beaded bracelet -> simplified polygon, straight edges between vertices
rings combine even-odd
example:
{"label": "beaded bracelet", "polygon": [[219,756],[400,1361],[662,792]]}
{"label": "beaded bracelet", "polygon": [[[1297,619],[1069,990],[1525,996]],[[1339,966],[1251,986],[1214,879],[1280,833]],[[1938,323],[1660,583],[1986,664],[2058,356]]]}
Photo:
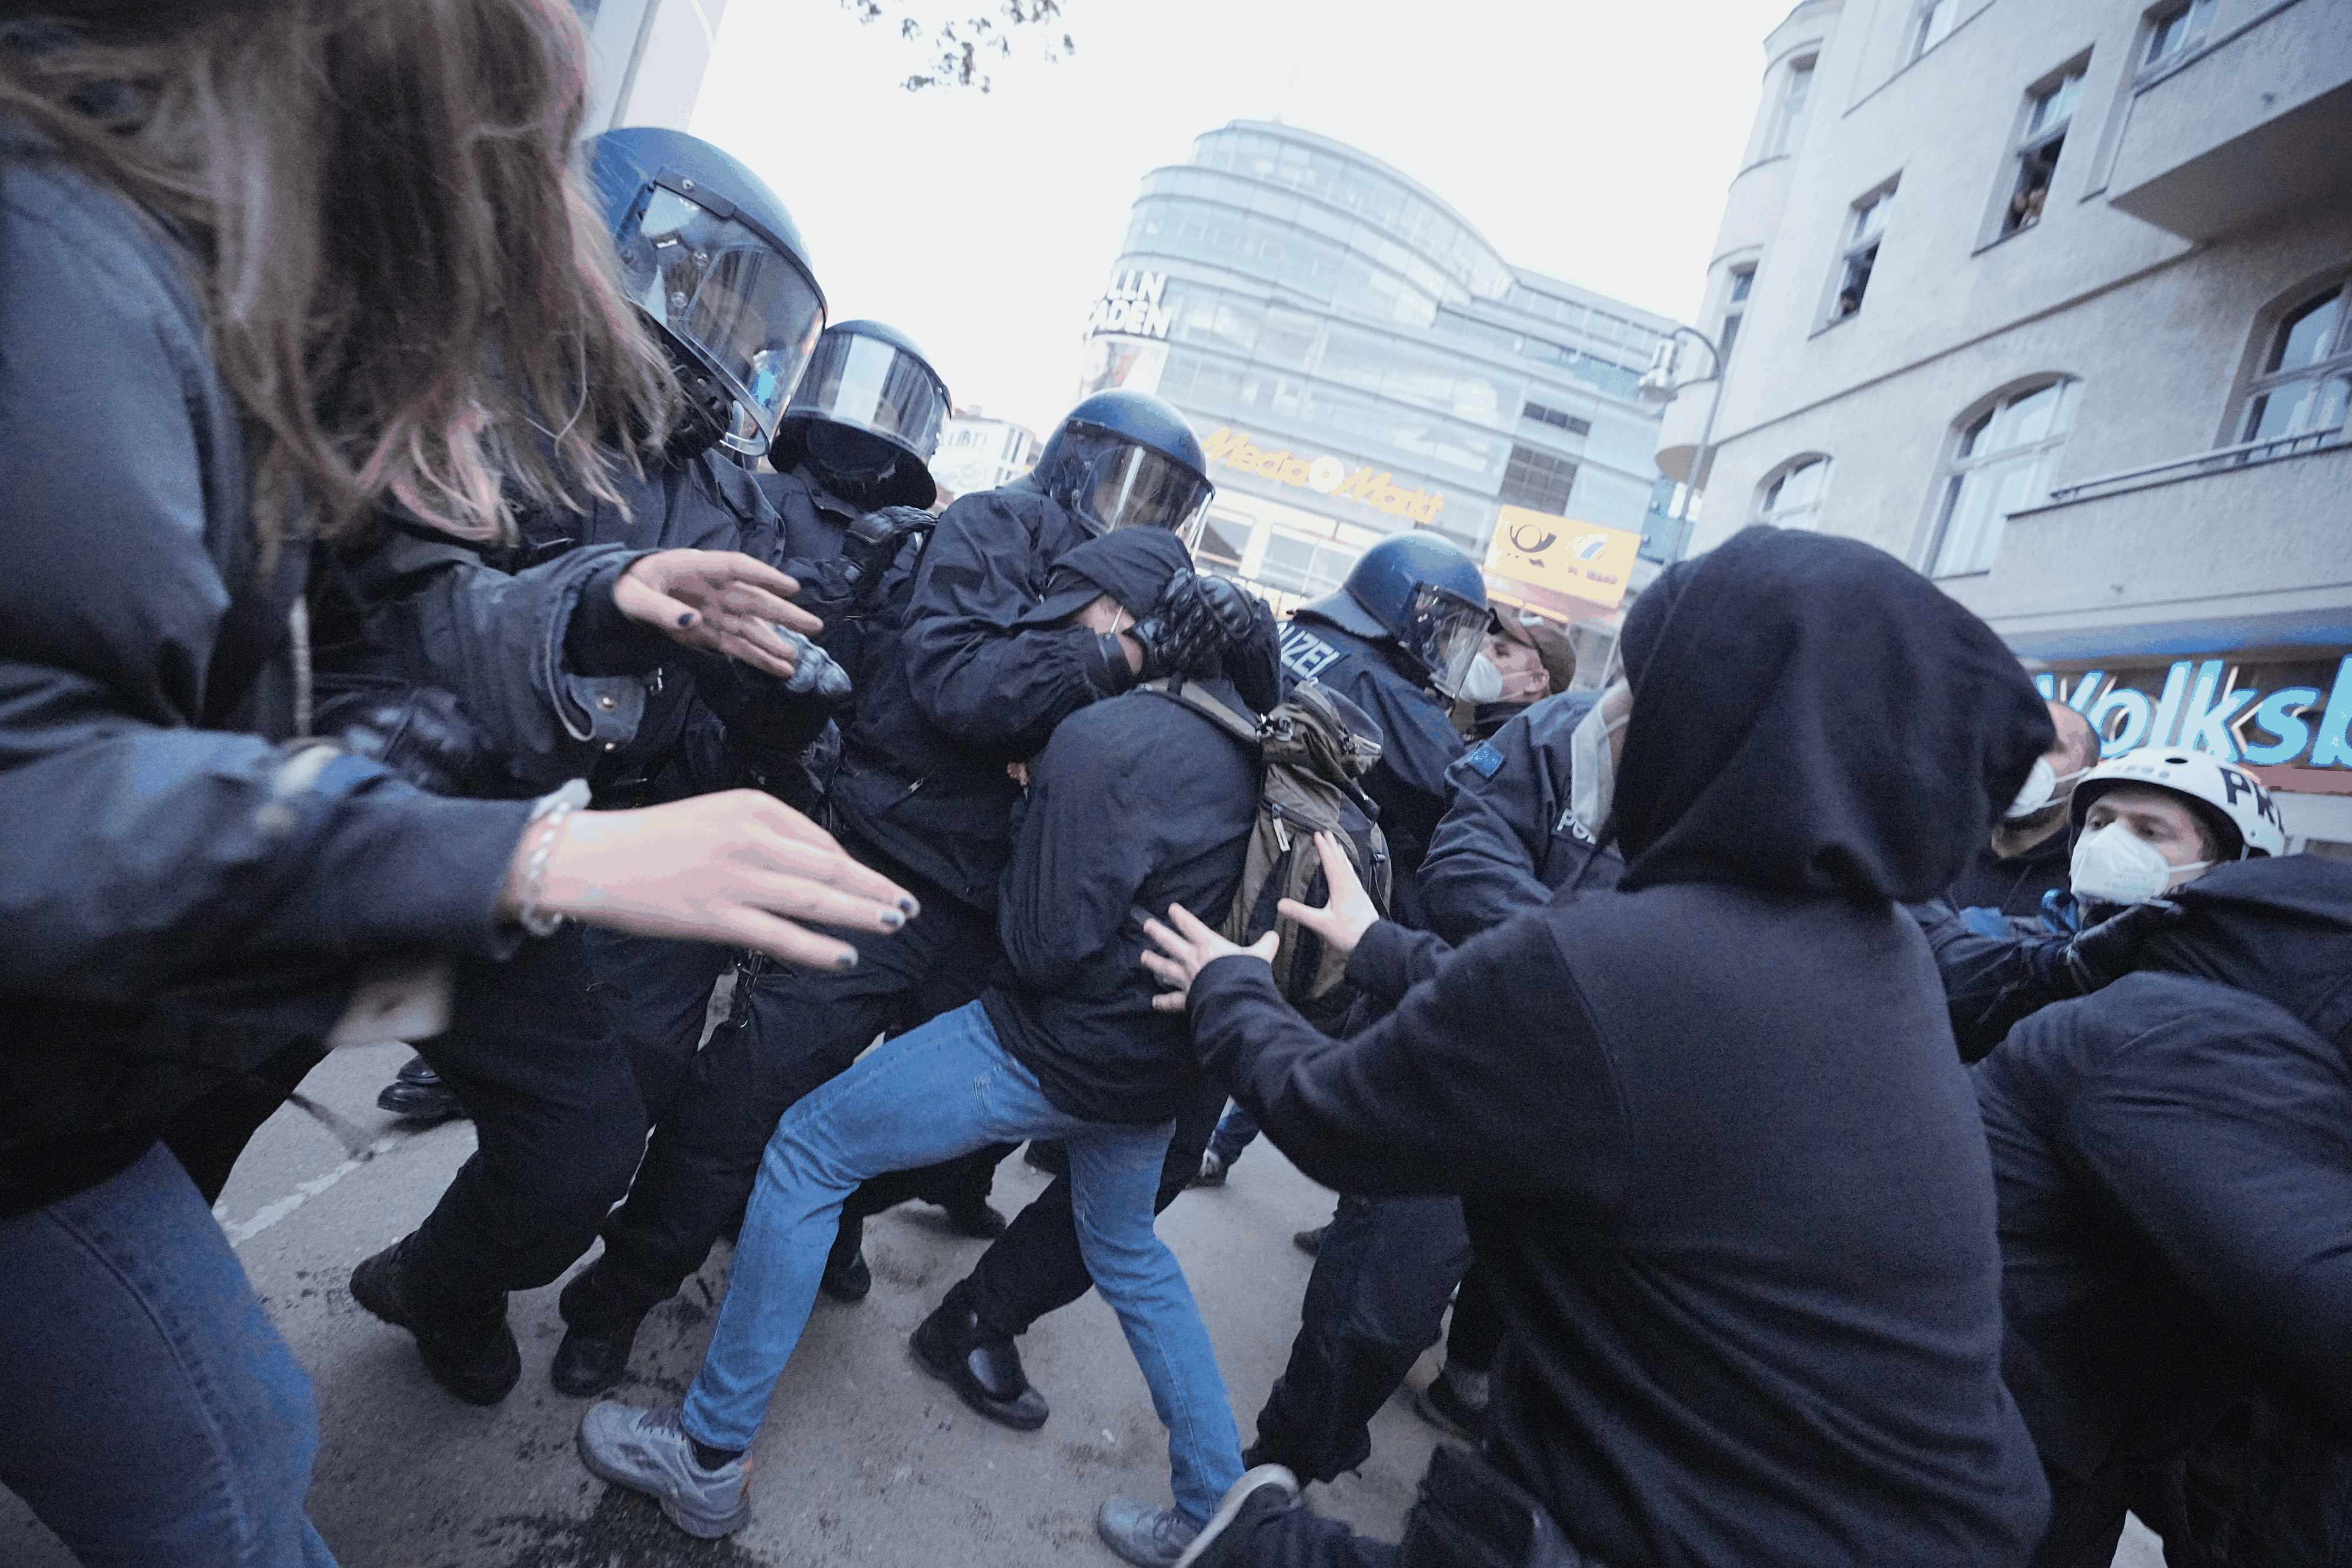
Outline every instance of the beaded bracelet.
{"label": "beaded bracelet", "polygon": [[588,803],[591,791],[583,779],[575,779],[536,802],[525,826],[539,825],[539,831],[527,854],[524,866],[521,906],[516,921],[527,934],[535,936],[550,936],[564,923],[564,915],[543,913],[539,906],[547,863],[567,819]]}

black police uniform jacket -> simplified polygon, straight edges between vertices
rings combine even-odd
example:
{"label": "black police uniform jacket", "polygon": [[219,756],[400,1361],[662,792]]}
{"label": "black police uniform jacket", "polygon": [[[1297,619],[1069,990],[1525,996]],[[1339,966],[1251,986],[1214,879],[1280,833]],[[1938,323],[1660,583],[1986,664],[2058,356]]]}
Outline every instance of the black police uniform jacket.
{"label": "black police uniform jacket", "polygon": [[1591,835],[1570,815],[1573,773],[1571,736],[1597,698],[1597,693],[1558,694],[1529,706],[1451,765],[1445,776],[1451,802],[1433,834],[1418,877],[1429,929],[1454,945],[1528,910],[1542,906],[1558,891],[1573,883],[1580,892],[1614,887],[1623,862],[1613,849],[1597,851]]}
{"label": "black police uniform jacket", "polygon": [[1021,792],[1005,766],[1035,758],[1064,717],[1118,690],[1121,681],[1103,662],[1097,634],[1080,627],[1020,626],[1024,614],[1043,600],[1049,569],[1062,555],[1093,536],[1083,523],[1040,490],[1018,481],[1003,488],[964,496],[949,507],[916,567],[894,658],[869,660],[876,682],[858,697],[829,799],[835,815],[855,835],[946,894],[976,909],[990,910],[1011,848],[1013,810]]}
{"label": "black police uniform jacket", "polygon": [[[2047,1493],[2024,1427],[2000,1378],[2000,1328],[1992,1178],[1968,1072],[1957,1061],[1926,942],[1900,904],[1945,886],[2052,737],[2040,700],[1999,638],[1896,560],[1853,541],[1754,528],[1660,578],[1623,632],[1636,699],[1614,798],[1627,870],[1617,890],[1552,902],[1469,941],[1371,1029],[1343,1042],[1325,1040],[1279,1000],[1265,964],[1237,956],[1211,963],[1193,982],[1191,1009],[1202,1057],[1304,1172],[1345,1192],[1462,1194],[1478,1264],[1509,1333],[1496,1372],[1490,1454],[1541,1499],[1577,1547],[1603,1562],[1685,1568],[1736,1563],[1976,1568],[2023,1563],[2043,1527]],[[1885,671],[1885,690],[1855,690],[1856,669]]]}
{"label": "black police uniform jacket", "polygon": [[[491,956],[506,946],[494,907],[526,811],[520,803],[436,799],[373,762],[294,742],[299,693],[289,613],[305,591],[306,551],[282,549],[274,575],[262,574],[238,409],[212,361],[195,267],[158,223],[57,158],[16,121],[0,125],[0,469],[9,476],[0,536],[0,1218],[101,1182],[142,1156],[173,1113],[296,1040],[322,1038],[343,1008],[362,957],[399,947]],[[214,1004],[226,990],[282,1001],[270,1030],[218,1027]]]}
{"label": "black police uniform jacket", "polygon": [[2089,997],[2052,1005],[2026,1018],[1973,1072],[2000,1194],[2009,1381],[2053,1474],[2081,1479],[2106,1465],[2157,1458],[2198,1434],[2236,1395],[2261,1381],[2307,1405],[2340,1444],[2352,1437],[2352,864],[2297,855],[2227,864],[2173,893],[2187,919],[2145,946],[2139,970]]}

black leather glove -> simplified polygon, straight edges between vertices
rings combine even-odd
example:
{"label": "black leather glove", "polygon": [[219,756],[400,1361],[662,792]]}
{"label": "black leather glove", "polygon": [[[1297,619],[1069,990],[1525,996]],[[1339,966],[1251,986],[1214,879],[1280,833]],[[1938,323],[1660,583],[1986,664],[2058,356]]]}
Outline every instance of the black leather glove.
{"label": "black leather glove", "polygon": [[2065,971],[2083,996],[2101,988],[2139,967],[2143,945],[2151,938],[2177,928],[2187,917],[2187,912],[2174,902],[2160,900],[2129,905],[2112,916],[2082,931],[2067,943],[2063,951]]}
{"label": "black leather glove", "polygon": [[1174,573],[1151,613],[1130,632],[1144,653],[1143,679],[1174,675],[1196,676],[1214,674],[1221,668],[1226,649],[1248,638],[1255,625],[1245,591],[1226,580],[1180,570]]}
{"label": "black leather glove", "polygon": [[845,574],[862,605],[869,605],[878,597],[885,577],[909,538],[927,538],[936,528],[938,518],[930,513],[913,507],[888,507],[863,515],[851,524],[842,543],[841,555]]}

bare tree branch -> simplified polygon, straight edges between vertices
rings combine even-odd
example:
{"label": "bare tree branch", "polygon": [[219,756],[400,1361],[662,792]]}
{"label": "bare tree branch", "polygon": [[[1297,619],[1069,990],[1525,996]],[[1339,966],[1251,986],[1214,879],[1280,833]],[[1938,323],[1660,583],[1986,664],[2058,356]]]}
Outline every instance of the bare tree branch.
{"label": "bare tree branch", "polygon": [[[934,87],[958,87],[990,93],[993,84],[986,68],[994,61],[1012,57],[1015,28],[1034,27],[1059,21],[1062,0],[1002,0],[992,10],[966,16],[942,16],[933,0],[841,0],[842,5],[864,24],[880,21],[889,10],[900,10],[897,26],[902,40],[917,46],[929,55],[928,68],[907,76],[899,85],[910,92]],[[1051,64],[1071,56],[1076,47],[1071,34],[1042,37],[1039,53]]]}

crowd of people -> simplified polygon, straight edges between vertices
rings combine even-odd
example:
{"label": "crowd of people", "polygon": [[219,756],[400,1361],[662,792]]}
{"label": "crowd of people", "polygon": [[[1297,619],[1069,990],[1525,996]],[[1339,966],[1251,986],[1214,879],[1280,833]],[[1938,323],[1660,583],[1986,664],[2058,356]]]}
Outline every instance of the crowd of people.
{"label": "crowd of people", "polygon": [[[209,1210],[253,1132],[336,1047],[412,1044],[388,1107],[474,1120],[478,1147],[415,1230],[352,1270],[349,1290],[456,1399],[497,1404],[523,1376],[507,1299],[566,1275],[552,1385],[587,1400],[624,1380],[642,1321],[731,1236],[726,1298],[681,1402],[583,1408],[579,1460],[701,1538],[740,1530],[754,1506],[748,1456],[817,1294],[864,1295],[863,1218],[915,1198],[992,1244],[913,1333],[915,1361],[987,1419],[1031,1432],[1051,1418],[1016,1342],[1092,1288],[1114,1309],[1168,1437],[1172,1506],[1113,1497],[1097,1513],[1107,1547],[1144,1568],[1672,1568],[1757,1563],[2104,1568],[2135,1511],[2180,1566],[2351,1563],[2352,866],[2296,855],[2259,779],[2203,751],[2110,748],[1967,611],[1895,559],[1853,541],[1757,528],[1665,571],[1633,603],[1605,668],[1583,669],[1559,632],[1494,609],[1476,563],[1433,530],[1393,536],[1287,619],[1190,554],[1212,490],[1201,444],[1175,408],[1122,389],[1080,401],[1024,478],[945,505],[929,470],[950,393],[904,332],[830,318],[809,250],[779,197],[728,152],[673,131],[615,130],[581,144],[584,41],[562,0],[64,0],[0,12],[0,1479],[89,1564],[331,1564],[303,1506],[319,1436],[308,1386]],[[1339,1197],[1303,1300],[1256,1303],[1298,1333],[1245,1444],[1191,1287],[1152,1220],[1189,1186],[1220,1183],[1260,1134]],[[1448,1429],[1395,1546],[1360,1537],[1300,1500],[1368,1457],[1370,1418],[1443,1333],[1444,1369],[1415,1399]],[[989,1201],[995,1165],[1022,1144],[1054,1178],[1009,1224]]]}

